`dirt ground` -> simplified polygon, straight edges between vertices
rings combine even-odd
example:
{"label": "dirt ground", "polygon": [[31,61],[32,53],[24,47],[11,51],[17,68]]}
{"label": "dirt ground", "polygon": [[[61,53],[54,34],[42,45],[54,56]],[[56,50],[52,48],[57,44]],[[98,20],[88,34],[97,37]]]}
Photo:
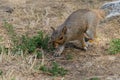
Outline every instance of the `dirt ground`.
{"label": "dirt ground", "polygon": [[[92,78],[97,77],[101,79],[99,80],[120,80],[120,54],[112,55],[108,54],[109,43],[111,39],[116,38],[120,38],[120,17],[116,17],[118,18],[113,18],[109,21],[106,21],[100,24],[97,29],[97,33],[98,39],[97,37],[96,41],[93,46],[89,47],[88,51],[85,51],[71,47],[67,47],[63,53],[61,57],[54,59],[52,55],[46,54],[44,54],[44,59],[36,59],[34,53],[33,55],[29,55],[23,56],[23,54],[19,55],[12,55],[10,50],[6,55],[4,49],[2,49],[2,53],[0,55],[0,70],[2,70],[4,75],[0,75],[0,80],[89,80]],[[45,34],[51,34],[52,30],[49,28],[52,26],[56,28],[58,25],[62,24],[65,19],[74,11],[81,8],[85,8],[96,9],[100,7],[103,3],[108,2],[113,0],[0,0],[0,46],[4,45],[7,47],[9,47],[10,40],[5,29],[4,29],[2,24],[5,20],[12,24],[15,30],[18,35],[25,34],[26,32],[30,35],[35,35],[38,30],[42,30],[43,31],[47,33]],[[48,74],[45,74],[40,71],[34,69],[36,65],[44,64],[50,65],[51,61],[55,61],[63,67],[68,70],[68,73],[63,77],[53,77]],[[72,58],[71,60],[67,60],[66,58],[68,54],[72,55],[73,60]],[[14,9],[11,11],[9,10]]]}

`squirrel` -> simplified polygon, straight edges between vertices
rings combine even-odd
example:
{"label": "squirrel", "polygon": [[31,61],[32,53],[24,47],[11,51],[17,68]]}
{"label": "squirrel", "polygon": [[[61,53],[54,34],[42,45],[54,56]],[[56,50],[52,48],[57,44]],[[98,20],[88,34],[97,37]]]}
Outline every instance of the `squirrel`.
{"label": "squirrel", "polygon": [[50,42],[53,46],[55,48],[55,52],[54,55],[56,56],[60,56],[63,51],[65,47],[65,44],[70,41],[77,40],[79,40],[81,42],[82,48],[82,49],[87,50],[89,44],[87,43],[93,41],[94,41],[94,40],[96,37],[96,31],[97,33],[96,29],[100,21],[105,18],[105,14],[104,10],[96,9],[80,9],[74,12],[69,16],[68,17],[63,24],[57,27],[57,29],[56,29],[52,27],[51,28],[53,31],[51,37]]}

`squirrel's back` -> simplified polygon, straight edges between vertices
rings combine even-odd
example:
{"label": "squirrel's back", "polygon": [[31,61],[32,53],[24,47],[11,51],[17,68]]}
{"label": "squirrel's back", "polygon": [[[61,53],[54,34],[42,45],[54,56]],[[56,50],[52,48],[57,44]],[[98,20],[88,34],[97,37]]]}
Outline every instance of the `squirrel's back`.
{"label": "squirrel's back", "polygon": [[65,25],[67,29],[67,34],[65,35],[69,38],[68,41],[71,39],[74,39],[80,36],[80,34],[81,34],[85,33],[88,28],[89,26],[90,28],[90,26],[94,28],[98,23],[101,17],[101,14],[98,14],[102,11],[100,10],[94,10],[84,9],[80,9],[76,11],[71,14],[60,27],[62,29]]}
{"label": "squirrel's back", "polygon": [[90,22],[92,19],[98,19],[96,20],[102,19],[103,16],[104,18],[104,12],[101,10],[96,10],[92,9],[94,10],[86,9],[80,9],[74,12],[68,17],[64,23],[66,25],[71,25],[72,26],[79,25],[79,26],[83,24],[83,23],[87,23],[89,19]]}

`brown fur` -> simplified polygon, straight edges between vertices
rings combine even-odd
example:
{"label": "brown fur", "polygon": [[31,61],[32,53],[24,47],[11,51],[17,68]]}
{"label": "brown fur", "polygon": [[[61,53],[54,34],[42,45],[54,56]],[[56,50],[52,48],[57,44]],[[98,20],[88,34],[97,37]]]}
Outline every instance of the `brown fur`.
{"label": "brown fur", "polygon": [[[64,23],[55,30],[53,28],[53,32],[51,37],[51,41],[54,47],[59,49],[59,47],[64,46],[67,42],[75,40],[79,40],[82,44],[82,48],[85,49],[86,49],[87,45],[85,41],[85,37],[94,40],[94,39],[96,35],[96,27],[101,19],[103,19],[105,15],[104,11],[100,10],[94,10],[84,9],[80,9],[74,12],[68,17]],[[59,55],[62,53],[56,52],[57,56],[59,53]]]}

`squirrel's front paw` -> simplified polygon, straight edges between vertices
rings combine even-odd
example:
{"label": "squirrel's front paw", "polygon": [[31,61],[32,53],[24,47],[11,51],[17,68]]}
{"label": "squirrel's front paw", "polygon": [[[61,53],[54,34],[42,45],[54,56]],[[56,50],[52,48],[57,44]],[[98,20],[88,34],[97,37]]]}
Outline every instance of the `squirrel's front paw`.
{"label": "squirrel's front paw", "polygon": [[62,54],[61,53],[56,51],[54,54],[54,57],[58,57]]}
{"label": "squirrel's front paw", "polygon": [[63,46],[59,47],[59,48],[55,50],[54,55],[56,57],[60,56],[64,49],[64,46]]}
{"label": "squirrel's front paw", "polygon": [[59,57],[63,51],[60,50],[62,49],[56,49],[54,52],[54,57]]}

